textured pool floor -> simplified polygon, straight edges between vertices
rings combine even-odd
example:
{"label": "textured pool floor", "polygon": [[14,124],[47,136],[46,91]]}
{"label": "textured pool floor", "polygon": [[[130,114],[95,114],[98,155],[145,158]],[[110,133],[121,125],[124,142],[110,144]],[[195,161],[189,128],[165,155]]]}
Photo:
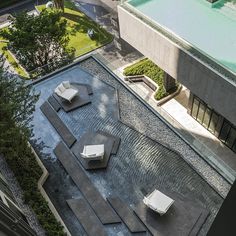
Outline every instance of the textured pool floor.
{"label": "textured pool floor", "polygon": [[[75,198],[82,196],[80,192],[54,155],[53,150],[60,139],[57,133],[41,112],[39,107],[50,95],[55,87],[63,80],[69,80],[72,82],[89,83],[93,88],[92,103],[69,113],[65,113],[62,109],[58,114],[78,140],[83,133],[89,130],[102,130],[107,131],[121,138],[121,143],[117,155],[111,157],[110,161],[106,170],[86,172],[94,184],[105,198],[113,193],[118,196],[132,206],[141,200],[145,194],[156,188],[162,191],[172,192],[178,194],[182,197],[189,199],[210,210],[211,214],[201,231],[199,235],[205,235],[211,224],[223,200],[184,160],[178,153],[168,149],[168,148],[140,133],[135,121],[140,121],[141,117],[152,116],[147,107],[143,106],[145,112],[139,113],[140,102],[96,62],[92,59],[55,75],[48,79],[35,85],[35,89],[41,92],[40,100],[37,103],[33,121],[35,138],[42,142],[42,146],[38,145],[38,148],[41,152],[41,157],[50,175],[44,187],[59,213],[66,224],[72,235],[86,235],[82,227],[69,208],[66,204],[66,199]],[[122,236],[131,235],[123,224],[105,226],[109,236],[117,235]],[[100,79],[86,72],[81,67],[86,68],[94,74],[100,75]],[[120,109],[121,121],[117,120],[117,111],[118,105]],[[126,119],[126,114],[132,115],[132,122]],[[173,132],[173,139],[177,138]],[[131,128],[131,125],[136,127],[136,129]],[[140,235],[149,235],[147,234],[137,234]],[[106,83],[112,84],[112,87]],[[143,124],[145,127],[145,120]]]}

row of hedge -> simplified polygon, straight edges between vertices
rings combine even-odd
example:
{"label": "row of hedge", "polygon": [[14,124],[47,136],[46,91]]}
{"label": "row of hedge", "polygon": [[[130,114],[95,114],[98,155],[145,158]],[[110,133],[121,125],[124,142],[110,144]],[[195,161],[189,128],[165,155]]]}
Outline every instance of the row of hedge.
{"label": "row of hedge", "polygon": [[[145,58],[134,64],[125,68],[123,73],[127,76],[142,75],[144,75],[148,77],[154,81],[158,86],[158,90],[155,94],[155,99],[158,100],[168,95],[169,94],[166,90],[164,86],[164,71],[155,64],[150,60],[146,58]],[[177,89],[177,85],[176,87],[175,91]]]}
{"label": "row of hedge", "polygon": [[36,214],[40,224],[41,224],[45,231],[47,236],[61,236],[66,235],[63,230],[63,226],[57,221],[55,217],[52,213],[49,207],[47,201],[43,197],[38,189],[38,181],[42,174],[42,171],[37,162],[34,154],[28,144],[27,139],[23,136],[21,136],[21,139],[18,138],[16,147],[14,147],[5,152],[4,155],[9,166],[14,173],[24,193],[24,199],[25,203],[29,205],[33,210]]}

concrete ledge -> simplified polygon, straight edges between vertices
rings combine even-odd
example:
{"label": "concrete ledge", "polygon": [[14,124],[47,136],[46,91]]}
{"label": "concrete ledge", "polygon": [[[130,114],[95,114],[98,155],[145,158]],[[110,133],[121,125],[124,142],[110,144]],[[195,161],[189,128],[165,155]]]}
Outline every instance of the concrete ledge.
{"label": "concrete ledge", "polygon": [[61,224],[64,228],[64,232],[65,232],[67,236],[71,236],[71,235],[68,229],[57,211],[47,194],[43,187],[43,186],[47,179],[49,175],[48,171],[47,170],[40,159],[37,154],[29,142],[29,146],[30,146],[32,151],[35,156],[37,162],[39,166],[43,172],[43,173],[38,182],[38,188],[40,192],[43,197],[47,202],[50,209],[58,222],[62,223]]}
{"label": "concrete ledge", "polygon": [[181,84],[176,91],[161,99],[157,101],[157,106],[160,106],[168,101],[173,98],[181,92],[182,86]]}
{"label": "concrete ledge", "polygon": [[158,88],[158,85],[152,80],[148,77],[144,75],[136,75],[134,76],[126,76],[125,79],[124,77],[125,81],[139,82],[143,82],[155,92]]}

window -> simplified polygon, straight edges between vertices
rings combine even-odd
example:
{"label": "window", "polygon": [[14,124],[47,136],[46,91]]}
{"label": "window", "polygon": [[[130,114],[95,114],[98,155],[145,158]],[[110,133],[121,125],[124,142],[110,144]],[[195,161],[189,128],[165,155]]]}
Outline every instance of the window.
{"label": "window", "polygon": [[194,99],[192,109],[192,113],[191,113],[194,118],[196,119],[197,117],[199,104],[199,100],[195,98]]}
{"label": "window", "polygon": [[200,103],[199,110],[198,109],[198,114],[197,118],[198,122],[202,124],[205,111],[206,107],[203,103]]}
{"label": "window", "polygon": [[217,113],[213,112],[211,118],[208,130],[212,133],[214,134],[215,133],[215,129],[217,125],[218,119],[219,117]]}
{"label": "window", "polygon": [[229,132],[229,134],[226,141],[226,145],[231,148],[232,148],[235,142],[236,138],[236,128],[235,130],[232,126]]}
{"label": "window", "polygon": [[236,139],[232,148],[232,149],[236,154]]}
{"label": "window", "polygon": [[222,142],[225,142],[228,136],[229,130],[230,132],[231,124],[225,120],[224,121],[224,122],[221,129],[220,133],[219,138]]}
{"label": "window", "polygon": [[[220,128],[219,139],[227,146],[235,152],[236,152],[236,127],[233,126],[230,122],[225,119],[222,125],[219,122],[221,116],[217,113],[210,107],[198,98],[198,97],[194,96],[192,106],[191,112],[191,116],[195,119],[214,135],[216,135],[216,126],[218,132],[218,127]],[[220,127],[218,126],[221,125]]]}
{"label": "window", "polygon": [[212,109],[207,108],[205,114],[204,113],[203,123],[202,123],[205,128],[208,129],[211,116],[212,111],[210,110]]}

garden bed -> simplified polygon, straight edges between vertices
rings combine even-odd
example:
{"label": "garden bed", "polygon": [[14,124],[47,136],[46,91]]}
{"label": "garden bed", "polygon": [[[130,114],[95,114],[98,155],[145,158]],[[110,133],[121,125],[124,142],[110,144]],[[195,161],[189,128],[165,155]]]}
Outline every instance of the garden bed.
{"label": "garden bed", "polygon": [[155,92],[154,97],[156,100],[160,100],[165,97],[169,95],[170,93],[174,93],[178,88],[178,87],[177,83],[176,86],[172,90],[167,92],[165,89],[164,84],[164,71],[151,61],[149,59],[145,58],[125,68],[123,72],[124,75],[129,77],[136,77],[136,78],[141,76],[144,77],[144,76],[150,78],[153,82],[157,84],[158,89]]}

